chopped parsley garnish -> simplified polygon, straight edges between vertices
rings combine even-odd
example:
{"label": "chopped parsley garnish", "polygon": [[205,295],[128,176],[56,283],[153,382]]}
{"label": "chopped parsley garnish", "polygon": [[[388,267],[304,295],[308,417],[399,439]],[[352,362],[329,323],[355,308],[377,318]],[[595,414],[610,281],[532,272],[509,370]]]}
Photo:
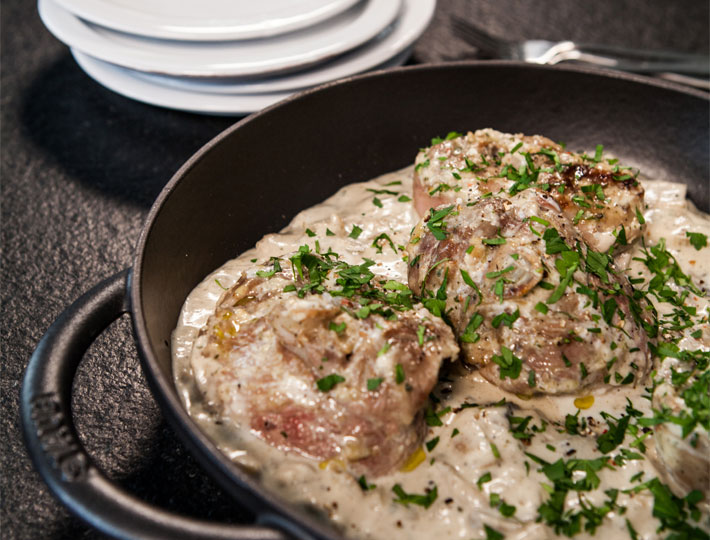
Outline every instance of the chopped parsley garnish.
{"label": "chopped parsley garnish", "polygon": [[471,318],[464,331],[459,337],[460,341],[467,343],[476,343],[480,338],[479,334],[476,331],[484,321],[483,317],[480,313],[476,312]]}
{"label": "chopped parsley garnish", "polygon": [[645,223],[645,219],[641,212],[638,208],[635,208],[635,213],[639,224],[644,225]]}
{"label": "chopped parsley garnish", "polygon": [[384,195],[382,194],[391,195],[398,195],[399,193],[400,192],[384,189],[376,189],[368,188],[365,190],[373,193],[377,195]]}
{"label": "chopped parsley garnish", "polygon": [[490,472],[486,472],[477,480],[476,485],[478,486],[479,490],[482,490],[482,486],[483,484],[491,481],[492,480],[492,476]]}
{"label": "chopped parsley garnish", "polygon": [[381,245],[383,241],[390,246],[393,251],[397,254],[397,249],[394,244],[390,237],[386,233],[382,233],[376,237],[372,244],[372,245],[376,250],[378,254],[382,252],[382,245]]}
{"label": "chopped parsley garnish", "polygon": [[359,237],[362,232],[362,230],[359,226],[355,225],[354,225],[352,230],[348,236],[351,238],[356,239]]}
{"label": "chopped parsley garnish", "polygon": [[317,386],[320,391],[325,392],[329,391],[338,384],[344,382],[345,378],[340,375],[336,374],[330,374],[316,381]]}
{"label": "chopped parsley garnish", "polygon": [[329,324],[329,330],[336,332],[338,334],[340,334],[345,331],[346,327],[347,326],[345,322],[341,322],[340,324],[337,324],[331,321]]}
{"label": "chopped parsley garnish", "polygon": [[359,485],[363,491],[368,491],[376,488],[376,484],[369,484],[367,481],[365,476],[361,475],[358,479],[357,481]]}
{"label": "chopped parsley garnish", "polygon": [[499,229],[496,237],[490,238],[486,238],[482,239],[482,244],[487,245],[502,245],[506,244],[506,240],[501,234]]}
{"label": "chopped parsley garnish", "polygon": [[400,484],[395,484],[392,489],[397,497],[394,502],[408,506],[409,504],[413,504],[421,506],[428,509],[435,500],[436,500],[438,495],[436,486],[430,489],[425,490],[425,494],[414,494],[406,493]]}
{"label": "chopped parsley garnish", "polygon": [[378,377],[376,378],[371,378],[367,380],[367,390],[370,391],[374,391],[378,389],[383,381],[383,377]]}
{"label": "chopped parsley garnish", "polygon": [[439,137],[435,137],[431,139],[431,145],[433,146],[441,143],[442,142],[451,140],[462,136],[462,134],[458,132],[454,131],[450,131],[444,138]]}
{"label": "chopped parsley garnish", "polygon": [[708,244],[706,235],[701,233],[693,232],[686,231],[686,237],[688,237],[691,244],[697,251],[707,246]]}
{"label": "chopped parsley garnish", "polygon": [[499,512],[505,517],[510,517],[514,515],[516,510],[516,507],[508,504],[501,498],[499,494],[491,493],[489,497],[489,503],[491,507],[498,508]]}
{"label": "chopped parsley garnish", "polygon": [[437,436],[432,439],[426,442],[425,444],[428,451],[430,452],[436,447],[440,440],[440,436]]}
{"label": "chopped parsley garnish", "polygon": [[612,418],[611,416],[603,413],[602,415],[606,420],[609,427],[608,430],[597,438],[597,447],[599,451],[605,454],[609,453],[623,442],[631,417],[630,415],[624,416],[616,422]]}
{"label": "chopped parsley garnish", "polygon": [[426,327],[425,326],[420,324],[417,329],[417,334],[418,344],[421,346],[419,347],[423,346],[424,342],[424,336],[426,331]]}
{"label": "chopped parsley garnish", "polygon": [[603,145],[598,145],[596,146],[595,155],[593,159],[593,160],[598,163],[602,160],[603,150]]}
{"label": "chopped parsley garnish", "polygon": [[600,479],[597,473],[603,468],[615,469],[607,461],[606,457],[588,460],[582,459],[571,459],[567,461],[560,459],[553,463],[549,463],[530,453],[525,454],[541,466],[540,471],[554,484],[546,488],[549,494],[548,498],[538,509],[538,521],[543,521],[553,528],[556,534],[564,534],[571,537],[578,533],[583,529],[593,534],[602,521],[604,516],[616,507],[617,490],[606,490],[605,493],[609,498],[601,507],[595,507],[580,496],[580,511],[576,512],[571,509],[565,510],[565,500],[569,491],[590,491],[598,488],[600,484]]}
{"label": "chopped parsley garnish", "polygon": [[405,374],[404,369],[402,365],[398,363],[395,367],[395,381],[398,385],[399,384],[403,383],[405,379]]}
{"label": "chopped parsley garnish", "polygon": [[547,228],[542,236],[546,244],[546,254],[555,254],[571,250],[571,249],[560,236],[558,232],[555,228]]}
{"label": "chopped parsley garnish", "polygon": [[536,385],[536,373],[534,370],[530,370],[528,376],[528,386],[533,389]]}
{"label": "chopped parsley garnish", "polygon": [[484,530],[486,534],[486,540],[504,540],[504,535],[495,529],[485,524],[484,525]]}
{"label": "chopped parsley garnish", "polygon": [[[653,418],[639,418],[639,424],[643,426],[651,426],[666,422],[677,424],[681,427],[683,438],[687,437],[699,425],[710,432],[710,394],[708,390],[710,386],[710,370],[706,370],[693,379],[680,393],[685,403],[685,407],[676,414],[665,406],[659,410],[654,410]],[[676,383],[682,383],[676,373]]]}
{"label": "chopped parsley garnish", "polygon": [[432,208],[430,211],[429,219],[426,223],[427,227],[432,233],[436,239],[440,241],[444,240],[447,236],[445,231],[446,225],[444,218],[453,212],[455,207],[453,205],[436,211]]}
{"label": "chopped parsley garnish", "polygon": [[522,366],[522,360],[513,354],[511,350],[504,346],[501,346],[501,354],[492,356],[491,360],[499,366],[500,379],[504,379],[507,377],[511,379],[517,379],[520,374]]}
{"label": "chopped parsley garnish", "polygon": [[430,161],[431,160],[427,159],[425,161],[418,163],[415,167],[415,171],[418,171],[429,166],[430,165]]}
{"label": "chopped parsley garnish", "polygon": [[495,271],[486,273],[485,277],[489,279],[495,279],[515,269],[515,267],[512,265],[509,266],[499,271]]}
{"label": "chopped parsley garnish", "polygon": [[228,288],[223,286],[220,282],[219,279],[214,279],[215,283],[223,290],[228,290]]}
{"label": "chopped parsley garnish", "polygon": [[516,308],[515,312],[511,313],[503,312],[493,318],[491,323],[494,328],[498,328],[502,324],[505,326],[512,327],[513,323],[519,318],[520,314],[519,309]]}
{"label": "chopped parsley garnish", "polygon": [[647,488],[654,496],[654,503],[652,513],[661,523],[660,531],[668,530],[677,533],[668,536],[669,539],[707,539],[709,535],[701,529],[692,525],[690,520],[699,521],[700,517],[700,512],[696,505],[704,499],[702,492],[695,490],[691,491],[686,497],[682,498],[675,496],[670,489],[657,478],[653,479],[628,491],[635,493]]}
{"label": "chopped parsley garnish", "polygon": [[501,457],[501,455],[497,445],[491,442],[490,445],[491,450],[493,454],[496,459],[500,459]]}
{"label": "chopped parsley garnish", "polygon": [[268,271],[257,271],[256,274],[259,277],[265,278],[269,278],[276,274],[277,272],[281,272],[282,270],[279,259],[276,257],[271,257],[270,262],[271,260],[272,266],[272,270]]}
{"label": "chopped parsley garnish", "polygon": [[476,284],[472,279],[466,270],[460,268],[460,273],[465,283],[469,286],[475,290],[478,297],[478,301],[476,305],[480,305],[482,301],[482,296],[480,290]]}

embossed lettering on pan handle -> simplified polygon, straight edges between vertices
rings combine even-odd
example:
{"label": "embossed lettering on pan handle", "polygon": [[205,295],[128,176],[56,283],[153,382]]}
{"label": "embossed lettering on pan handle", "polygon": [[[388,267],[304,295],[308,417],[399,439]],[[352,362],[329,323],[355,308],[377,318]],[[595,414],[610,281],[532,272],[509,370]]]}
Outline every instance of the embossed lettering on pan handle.
{"label": "embossed lettering on pan handle", "polygon": [[21,419],[27,447],[35,466],[52,491],[71,511],[97,529],[115,538],[180,539],[286,540],[281,532],[267,528],[210,523],[173,514],[154,507],[130,495],[113,483],[92,463],[78,437],[71,413],[71,392],[73,379],[81,358],[96,337],[116,319],[129,311],[127,289],[132,273],[127,269],[97,285],[62,313],[44,335],[30,360],[23,383],[21,401]]}

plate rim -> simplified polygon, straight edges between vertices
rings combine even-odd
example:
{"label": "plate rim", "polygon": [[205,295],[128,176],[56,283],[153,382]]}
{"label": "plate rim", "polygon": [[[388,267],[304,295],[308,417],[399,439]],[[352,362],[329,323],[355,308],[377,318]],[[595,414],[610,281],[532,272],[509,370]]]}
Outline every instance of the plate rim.
{"label": "plate rim", "polygon": [[305,14],[294,14],[289,17],[280,19],[279,25],[273,20],[240,25],[237,18],[219,25],[191,26],[186,25],[177,18],[171,21],[150,13],[140,16],[140,11],[110,3],[105,0],[55,0],[61,7],[82,19],[114,30],[153,38],[198,41],[240,40],[270,37],[298,30],[322,22],[343,12],[363,0],[307,0],[311,3],[319,3],[320,7],[315,7]]}
{"label": "plate rim", "polygon": [[[38,0],[38,12],[46,28],[59,40],[69,47],[88,52],[91,56],[126,68],[158,74],[192,77],[210,77],[221,76],[248,77],[281,74],[308,67],[327,60],[363,44],[373,38],[396,19],[403,0],[366,0],[360,12],[355,14],[342,13],[341,27],[332,28],[322,24],[320,29],[302,31],[276,37],[284,41],[277,46],[279,51],[300,43],[301,48],[288,56],[274,54],[254,60],[253,53],[260,45],[277,49],[276,42],[269,40],[231,41],[196,44],[153,39],[121,33],[83,21],[63,8],[54,0]],[[347,33],[343,32],[342,25],[348,29]],[[146,49],[141,50],[141,42]],[[217,57],[216,51],[223,56]],[[113,33],[115,41],[110,38]]]}
{"label": "plate rim", "polygon": [[[187,91],[220,95],[225,94],[260,94],[286,91],[293,92],[377,68],[410,48],[431,23],[436,7],[437,0],[403,0],[400,12],[396,20],[390,25],[391,31],[381,39],[377,37],[358,48],[340,55],[328,62],[278,77],[258,79],[236,80],[218,77],[206,79],[163,75],[133,70],[135,75],[148,80],[155,84]],[[335,67],[327,65],[331,63],[343,62]]]}

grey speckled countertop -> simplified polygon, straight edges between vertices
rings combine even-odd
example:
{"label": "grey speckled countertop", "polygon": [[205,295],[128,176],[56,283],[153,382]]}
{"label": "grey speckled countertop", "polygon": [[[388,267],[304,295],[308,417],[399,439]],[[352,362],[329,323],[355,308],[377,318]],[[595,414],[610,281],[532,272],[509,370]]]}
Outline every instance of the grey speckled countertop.
{"label": "grey speckled countertop", "polygon": [[[4,0],[1,15],[1,167],[0,171],[2,255],[1,273],[2,325],[0,472],[1,502],[0,525],[3,538],[96,538],[101,536],[70,515],[51,495],[27,459],[19,429],[18,406],[20,384],[27,361],[43,332],[66,306],[91,285],[130,265],[133,250],[149,207],[167,180],[192,153],[236,119],[202,116],[156,108],[126,99],[101,87],[81,71],[66,48],[45,29],[31,0]],[[73,403],[79,429],[89,451],[109,475],[139,497],[175,512],[222,521],[245,521],[250,519],[204,474],[164,422],[144,380],[132,339],[129,318],[123,317],[99,338],[86,356],[76,380]],[[477,50],[452,36],[449,17],[455,13],[496,35],[512,38],[573,39],[708,53],[708,3],[700,1],[630,0],[524,2],[520,0],[439,0],[434,22],[416,44],[410,63],[440,62],[477,57]]]}

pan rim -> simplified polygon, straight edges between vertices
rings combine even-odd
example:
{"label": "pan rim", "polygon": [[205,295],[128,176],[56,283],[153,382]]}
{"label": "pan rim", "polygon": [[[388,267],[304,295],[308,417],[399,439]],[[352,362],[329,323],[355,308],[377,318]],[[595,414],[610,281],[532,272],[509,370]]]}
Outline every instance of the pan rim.
{"label": "pan rim", "polygon": [[[710,103],[710,94],[668,81],[622,72],[577,66],[550,66],[511,61],[460,61],[440,64],[424,64],[377,71],[354,76],[324,84],[298,93],[280,102],[242,119],[215,136],[190,157],[175,173],[162,190],[151,207],[143,226],[136,249],[129,291],[134,330],[143,368],[155,398],[160,404],[166,418],[202,465],[233,495],[235,490],[245,488],[272,508],[325,537],[333,534],[332,530],[326,530],[317,522],[302,514],[294,515],[294,510],[278,497],[267,497],[263,487],[233,464],[198,427],[183,408],[171,378],[165,377],[159,366],[157,357],[150,344],[142,300],[141,285],[147,245],[156,222],[177,186],[206,155],[234,132],[254,122],[260,122],[297,101],[332,88],[403,73],[460,69],[491,68],[508,68],[516,70],[530,70],[566,72],[621,80],[676,92]],[[244,486],[235,486],[235,480]]]}

